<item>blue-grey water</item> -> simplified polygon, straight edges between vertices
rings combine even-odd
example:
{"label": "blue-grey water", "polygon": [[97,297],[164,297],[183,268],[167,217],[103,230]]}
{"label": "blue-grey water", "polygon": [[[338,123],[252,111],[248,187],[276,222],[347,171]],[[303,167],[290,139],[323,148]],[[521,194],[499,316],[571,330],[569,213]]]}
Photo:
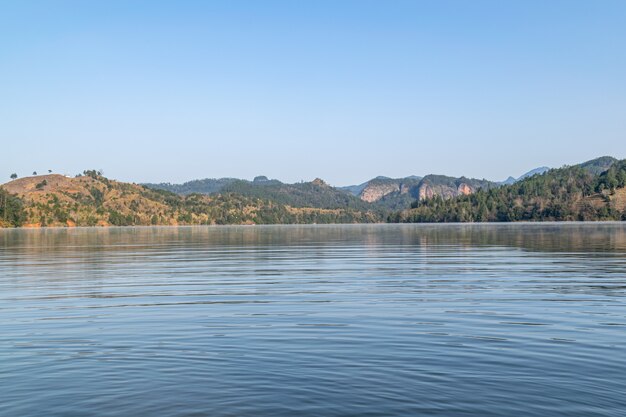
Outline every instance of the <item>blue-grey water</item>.
{"label": "blue-grey water", "polygon": [[523,224],[519,225],[439,225],[314,226],[0,230],[0,416],[160,416],[626,416],[626,224]]}

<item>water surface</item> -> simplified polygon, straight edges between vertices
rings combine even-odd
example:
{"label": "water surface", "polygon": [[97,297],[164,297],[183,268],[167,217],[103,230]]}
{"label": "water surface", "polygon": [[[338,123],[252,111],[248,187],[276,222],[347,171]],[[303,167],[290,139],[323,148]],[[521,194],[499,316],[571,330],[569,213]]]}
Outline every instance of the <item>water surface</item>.
{"label": "water surface", "polygon": [[625,416],[626,408],[626,224],[594,224],[297,226],[27,230],[0,230],[0,416],[396,416]]}

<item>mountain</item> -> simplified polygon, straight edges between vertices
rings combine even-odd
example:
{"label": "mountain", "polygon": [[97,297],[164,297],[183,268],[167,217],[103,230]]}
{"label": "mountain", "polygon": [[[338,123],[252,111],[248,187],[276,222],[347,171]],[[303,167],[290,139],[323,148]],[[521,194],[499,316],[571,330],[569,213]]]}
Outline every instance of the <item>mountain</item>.
{"label": "mountain", "polygon": [[386,195],[395,191],[400,191],[403,187],[403,185],[410,184],[420,180],[422,177],[415,176],[411,176],[403,178],[396,178],[396,179],[384,176],[379,176],[358,185],[354,185],[339,187],[339,189],[350,193],[355,196],[359,197],[364,201],[372,202],[379,200]]}
{"label": "mountain", "polygon": [[437,196],[446,199],[452,198],[461,195],[466,195],[471,194],[481,189],[489,189],[498,186],[493,182],[484,179],[480,180],[463,177],[458,178],[441,175],[427,175],[418,184],[416,190],[418,200],[423,200]]}
{"label": "mountain", "polygon": [[208,179],[194,180],[182,184],[162,183],[147,183],[141,184],[152,189],[158,189],[168,191],[182,195],[187,195],[195,193],[208,194],[219,193],[223,187],[239,180],[235,178],[221,178],[217,179],[213,178],[206,178]]}
{"label": "mountain", "polygon": [[583,169],[595,175],[598,175],[607,170],[612,166],[619,161],[615,158],[610,156],[604,156],[585,162],[581,164],[577,165]]}
{"label": "mountain", "polygon": [[[607,170],[613,164],[618,161],[616,158],[609,156],[604,156],[579,164],[579,166],[597,175]],[[534,175],[543,174],[551,169],[548,167],[545,166],[536,168],[528,172],[517,178],[511,177],[511,176],[504,181],[500,182],[501,185],[509,185]]]}
{"label": "mountain", "polygon": [[384,208],[397,210],[409,207],[414,200],[440,196],[444,198],[451,198],[463,194],[472,193],[479,189],[497,186],[497,184],[486,180],[471,179],[464,177],[459,178],[440,175],[428,175],[424,177],[413,176],[402,178],[392,178],[380,176],[359,185],[343,187],[341,189],[352,193],[362,200]]}
{"label": "mountain", "polygon": [[278,203],[301,208],[306,207],[330,209],[345,208],[364,210],[369,210],[373,208],[350,193],[341,189],[330,186],[320,179],[309,182],[287,184],[275,179],[270,179],[264,176],[258,176],[252,181],[230,178],[196,180],[181,184],[171,184],[167,183],[155,184],[142,184],[149,188],[165,190],[184,195],[195,193],[204,194],[230,193],[252,198],[266,199]]}
{"label": "mountain", "polygon": [[626,220],[626,160],[618,161],[613,158],[602,157],[578,165],[551,170],[539,175],[532,175],[513,184],[494,188],[477,190],[475,193],[446,200],[436,197],[416,201],[411,209],[396,213],[389,220],[403,222],[472,222],[495,221],[532,221],[551,220],[555,221],[588,220]]}
{"label": "mountain", "polygon": [[376,177],[362,184],[343,187],[333,187],[319,179],[309,182],[289,184],[262,176],[258,176],[252,181],[230,178],[194,180],[181,184],[162,183],[158,184],[142,184],[149,188],[168,191],[183,195],[189,195],[194,193],[207,194],[230,193],[252,198],[265,199],[294,207],[308,207],[329,209],[344,208],[362,210],[398,210],[408,208],[415,199],[438,195],[448,198],[465,193],[471,193],[478,189],[492,187],[497,184],[484,180],[471,179],[463,177],[458,178],[438,175],[429,175],[425,177],[411,176],[403,178]]}
{"label": "mountain", "polygon": [[237,180],[223,187],[221,192],[235,194],[253,198],[260,198],[295,207],[310,207],[328,209],[344,208],[362,210],[369,210],[373,208],[353,195],[329,185],[319,178],[313,181],[290,184],[286,184],[276,180],[271,180],[257,177],[254,181]]}
{"label": "mountain", "polygon": [[498,183],[501,185],[509,185],[514,184],[514,183],[534,175],[542,174],[546,172],[551,168],[544,166],[543,167],[539,167],[527,172],[519,177],[515,178],[511,176],[510,176],[504,181]]}
{"label": "mountain", "polygon": [[379,176],[375,178],[358,185],[354,185],[338,187],[337,188],[343,191],[345,191],[355,196],[360,196],[361,193],[371,182],[379,180],[380,181],[403,181],[400,179],[394,180],[388,177],[383,176]]}
{"label": "mountain", "polygon": [[85,171],[85,175],[71,178],[55,174],[21,178],[0,186],[0,226],[6,227],[23,226],[29,227],[60,226],[186,225],[219,224],[334,223],[375,222],[381,221],[383,215],[371,211],[343,208],[295,207],[273,201],[231,193],[212,195],[193,194],[182,196],[163,190],[154,190],[140,185],[120,182],[108,179],[93,171]]}

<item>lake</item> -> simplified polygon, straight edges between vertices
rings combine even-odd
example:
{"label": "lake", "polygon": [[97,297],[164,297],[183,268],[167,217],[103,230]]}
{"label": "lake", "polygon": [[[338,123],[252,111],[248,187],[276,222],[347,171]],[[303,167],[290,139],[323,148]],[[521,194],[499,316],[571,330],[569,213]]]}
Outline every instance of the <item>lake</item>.
{"label": "lake", "polygon": [[275,226],[0,230],[0,416],[20,417],[43,416],[431,416],[626,416],[626,225],[617,223],[584,224]]}

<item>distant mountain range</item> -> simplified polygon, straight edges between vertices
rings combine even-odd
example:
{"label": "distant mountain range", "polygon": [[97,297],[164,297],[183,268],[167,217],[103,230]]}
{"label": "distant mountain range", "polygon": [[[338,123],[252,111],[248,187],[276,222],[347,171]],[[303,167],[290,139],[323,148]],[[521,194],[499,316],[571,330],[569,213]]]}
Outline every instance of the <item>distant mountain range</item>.
{"label": "distant mountain range", "polygon": [[308,206],[322,208],[336,207],[339,202],[349,207],[364,209],[371,206],[363,205],[351,197],[355,197],[365,203],[372,203],[381,208],[392,209],[408,208],[414,199],[423,199],[438,196],[449,198],[472,193],[481,188],[489,189],[503,184],[507,185],[536,174],[545,173],[550,168],[542,167],[528,172],[516,179],[512,177],[502,182],[495,182],[487,180],[462,177],[453,177],[442,175],[412,176],[401,178],[393,178],[379,176],[361,184],[339,187],[331,187],[319,179],[309,182],[289,184],[262,176],[257,177],[252,181],[233,178],[225,178],[193,180],[182,184],[160,183],[150,183],[142,184],[149,188],[169,191],[180,195],[233,193],[258,198],[267,198],[298,207]]}
{"label": "distant mountain range", "polygon": [[260,176],[251,181],[229,178],[197,180],[182,184],[130,184],[107,179],[96,171],[85,171],[82,175],[70,177],[54,174],[19,178],[0,186],[0,227],[165,225],[232,224],[348,223],[396,221],[403,222],[507,221],[530,220],[626,220],[626,160],[619,161],[611,157],[602,157],[576,165],[557,169],[537,168],[517,178],[498,183],[486,180],[439,175],[413,176],[402,178],[377,177],[362,184],[336,188],[320,180],[290,184]]}
{"label": "distant mountain range", "polygon": [[526,178],[530,177],[534,175],[542,174],[548,171],[551,168],[547,167],[543,166],[543,167],[536,168],[528,172],[517,178],[510,176],[505,180],[499,183],[501,185],[510,185],[515,183]]}

